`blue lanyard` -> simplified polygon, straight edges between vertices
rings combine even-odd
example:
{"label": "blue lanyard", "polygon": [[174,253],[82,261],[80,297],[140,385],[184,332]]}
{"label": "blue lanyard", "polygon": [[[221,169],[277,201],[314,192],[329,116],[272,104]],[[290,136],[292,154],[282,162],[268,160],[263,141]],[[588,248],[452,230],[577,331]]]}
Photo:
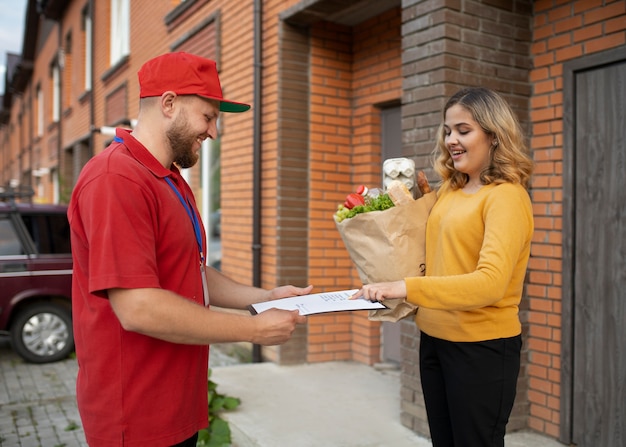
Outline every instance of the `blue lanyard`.
{"label": "blue lanyard", "polygon": [[[176,194],[181,203],[185,209],[190,219],[193,226],[196,240],[199,250],[201,265],[203,265],[205,260],[203,252],[203,246],[201,233],[201,229],[198,217],[188,200],[189,199],[185,200],[178,189],[175,186],[172,181],[169,177],[165,177],[164,179]],[[115,135],[114,140],[115,141],[120,143],[124,143],[123,139]]]}
{"label": "blue lanyard", "polygon": [[179,199],[181,203],[184,207],[192,223],[194,230],[195,235],[199,250],[201,264],[204,264],[204,256],[203,252],[202,243],[201,231],[198,217],[188,200],[189,199],[185,200],[179,191],[175,186],[172,181],[169,177],[165,177],[165,180],[176,194]]}

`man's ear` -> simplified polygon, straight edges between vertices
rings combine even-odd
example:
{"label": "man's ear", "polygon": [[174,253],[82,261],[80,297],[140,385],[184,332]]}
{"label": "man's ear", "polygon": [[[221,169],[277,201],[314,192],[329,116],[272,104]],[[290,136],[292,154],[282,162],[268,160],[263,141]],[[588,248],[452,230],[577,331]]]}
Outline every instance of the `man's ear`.
{"label": "man's ear", "polygon": [[174,114],[176,104],[176,100],[178,97],[176,93],[172,91],[166,91],[161,95],[160,99],[160,103],[161,109],[164,114],[169,117]]}

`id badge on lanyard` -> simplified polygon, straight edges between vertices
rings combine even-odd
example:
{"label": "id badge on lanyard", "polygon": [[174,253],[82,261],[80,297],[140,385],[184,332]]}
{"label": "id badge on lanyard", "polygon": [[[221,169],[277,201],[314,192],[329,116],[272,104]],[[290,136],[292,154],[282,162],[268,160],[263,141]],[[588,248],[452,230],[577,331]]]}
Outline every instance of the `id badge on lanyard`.
{"label": "id badge on lanyard", "polygon": [[209,299],[208,286],[206,276],[206,269],[204,264],[201,260],[200,268],[202,280],[202,284],[204,301],[204,304],[207,308],[209,305]]}

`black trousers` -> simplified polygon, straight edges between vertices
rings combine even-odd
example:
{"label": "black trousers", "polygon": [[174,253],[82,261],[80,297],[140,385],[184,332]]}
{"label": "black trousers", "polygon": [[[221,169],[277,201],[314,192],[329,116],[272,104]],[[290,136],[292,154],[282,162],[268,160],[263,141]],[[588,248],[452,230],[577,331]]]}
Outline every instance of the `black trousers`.
{"label": "black trousers", "polygon": [[173,446],[171,447],[196,447],[198,436],[198,432],[191,437],[184,441]]}
{"label": "black trousers", "polygon": [[504,438],[506,426],[514,403],[517,380],[520,368],[521,336],[478,342],[450,342],[432,337],[422,332],[420,346],[420,368],[421,380],[433,446],[438,447],[504,447]]}

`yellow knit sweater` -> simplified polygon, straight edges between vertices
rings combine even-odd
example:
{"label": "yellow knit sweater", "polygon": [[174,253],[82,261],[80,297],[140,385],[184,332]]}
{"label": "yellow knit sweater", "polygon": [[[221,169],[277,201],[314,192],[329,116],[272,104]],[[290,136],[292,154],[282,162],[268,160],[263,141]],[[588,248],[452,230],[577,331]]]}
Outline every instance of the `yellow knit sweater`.
{"label": "yellow knit sweater", "polygon": [[429,216],[426,232],[426,276],[405,278],[407,289],[407,300],[419,306],[415,321],[421,330],[434,337],[457,342],[481,341],[514,336],[522,333],[518,313],[530,251],[531,240],[534,227],[533,216],[529,194],[522,186],[509,183],[483,186],[478,192],[471,194],[449,188],[445,182],[438,192],[438,199]]}

